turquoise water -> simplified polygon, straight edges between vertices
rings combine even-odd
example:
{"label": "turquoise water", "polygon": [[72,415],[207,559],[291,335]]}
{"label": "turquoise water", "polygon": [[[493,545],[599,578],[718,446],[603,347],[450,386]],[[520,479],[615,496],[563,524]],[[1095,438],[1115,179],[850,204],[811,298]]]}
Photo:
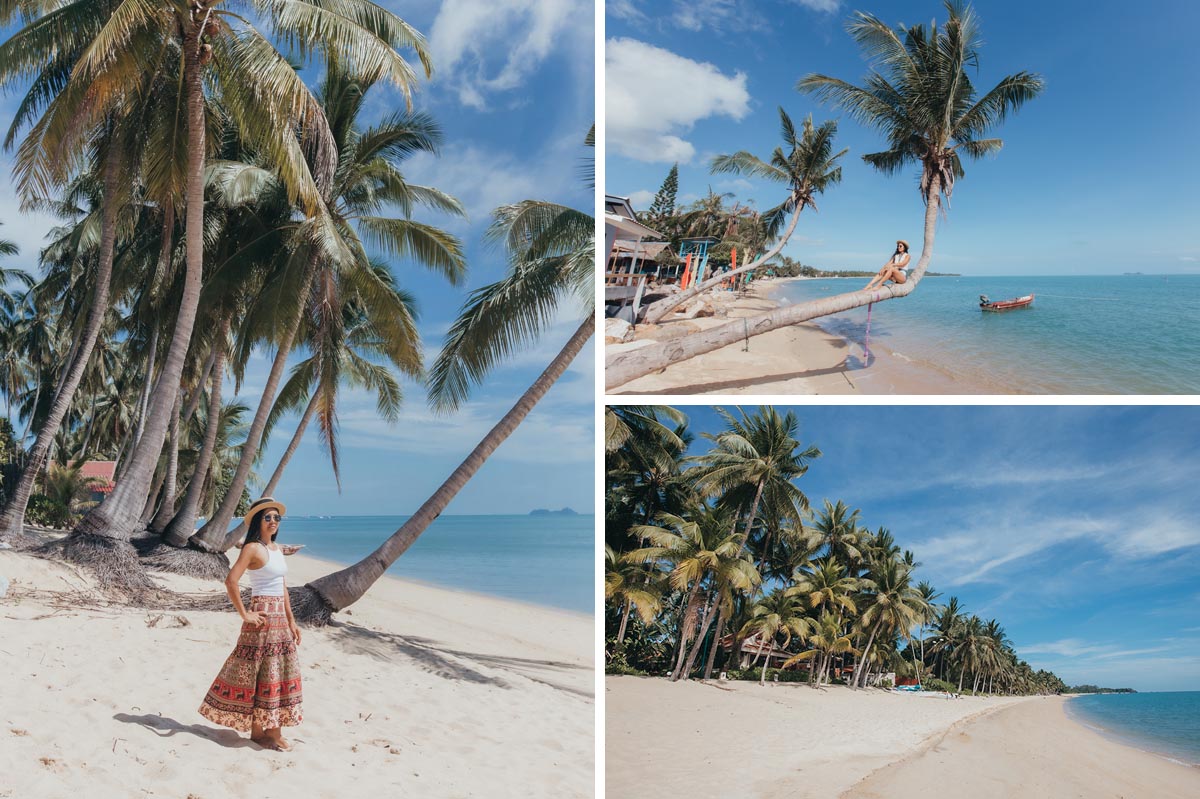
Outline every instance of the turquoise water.
{"label": "turquoise water", "polygon": [[1159,753],[1189,765],[1200,766],[1200,692],[1163,692],[1157,693],[1083,695],[1072,698],[1066,704],[1068,714],[1076,720],[1138,748]]}
{"label": "turquoise water", "polygon": [[[876,304],[871,315],[870,350],[885,368],[925,368],[963,385],[948,392],[1091,394],[1200,394],[1200,275],[1088,277],[969,277],[924,279],[910,297]],[[864,307],[818,320],[817,324],[851,342],[851,365],[867,377],[875,361],[862,362],[862,345],[867,311]],[[783,283],[773,296],[786,303],[844,292],[865,282],[861,279],[826,279]],[[978,295],[985,294],[997,301],[1031,293],[1037,295],[1032,307],[1001,313],[984,313],[978,309]]]}
{"label": "turquoise water", "polygon": [[[452,589],[470,591],[590,614],[594,613],[594,519],[593,515],[563,516],[491,515],[439,516],[387,573]],[[281,529],[280,542],[306,545],[303,554],[347,564],[354,563],[374,550],[406,521],[407,516],[345,516],[320,519],[288,516]]]}

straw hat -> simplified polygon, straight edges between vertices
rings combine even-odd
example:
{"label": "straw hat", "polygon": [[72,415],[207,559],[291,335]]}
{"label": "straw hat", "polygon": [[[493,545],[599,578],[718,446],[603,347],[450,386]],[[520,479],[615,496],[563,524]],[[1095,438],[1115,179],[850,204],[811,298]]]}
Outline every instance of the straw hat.
{"label": "straw hat", "polygon": [[246,524],[249,524],[253,516],[268,509],[275,509],[281,516],[286,515],[286,506],[272,497],[264,496],[254,501],[250,506],[243,519]]}
{"label": "straw hat", "polygon": [[897,240],[897,245],[903,244],[905,247],[905,251],[907,252],[911,250],[909,243],[905,240]]}

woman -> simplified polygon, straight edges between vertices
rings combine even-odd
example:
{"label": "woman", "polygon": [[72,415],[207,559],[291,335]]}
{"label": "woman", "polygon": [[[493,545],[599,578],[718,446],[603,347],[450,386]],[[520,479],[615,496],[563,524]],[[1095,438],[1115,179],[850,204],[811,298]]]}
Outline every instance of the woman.
{"label": "woman", "polygon": [[906,283],[910,259],[908,242],[904,240],[898,240],[894,254],[865,288],[864,290],[871,290],[890,280],[895,283],[900,284]]}
{"label": "woman", "polygon": [[[247,514],[248,531],[239,556],[225,580],[226,591],[243,621],[237,645],[213,682],[198,712],[215,723],[250,733],[251,740],[271,750],[288,751],[292,747],[281,735],[282,726],[297,726],[301,721],[301,680],[296,652],[302,637],[294,619],[285,580],[287,569],[283,551],[275,541],[286,506],[270,497],[263,497],[252,504]],[[252,591],[249,611],[243,606],[238,585],[243,572],[248,572]]]}

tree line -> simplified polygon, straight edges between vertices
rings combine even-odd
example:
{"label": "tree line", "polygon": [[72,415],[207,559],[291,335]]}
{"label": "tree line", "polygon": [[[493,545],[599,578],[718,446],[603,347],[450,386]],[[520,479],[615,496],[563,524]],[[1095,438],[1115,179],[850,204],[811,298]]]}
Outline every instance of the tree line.
{"label": "tree line", "polygon": [[766,407],[752,411],[716,409],[724,424],[721,432],[701,434],[708,451],[690,455],[696,436],[683,412],[667,406],[610,406],[606,408],[606,497],[605,652],[607,673],[662,675],[674,680],[711,677],[724,671],[734,677],[800,679],[814,686],[843,682],[859,688],[882,683],[890,673],[931,689],[989,694],[1046,694],[1066,691],[1066,684],[1050,671],[1036,670],[1019,657],[999,620],[983,619],[914,574],[920,565],[913,551],[902,549],[887,527],[868,528],[859,510],[842,500],[826,500],[814,508],[802,488],[804,475],[819,462],[823,451],[798,439],[800,421],[795,412]]}

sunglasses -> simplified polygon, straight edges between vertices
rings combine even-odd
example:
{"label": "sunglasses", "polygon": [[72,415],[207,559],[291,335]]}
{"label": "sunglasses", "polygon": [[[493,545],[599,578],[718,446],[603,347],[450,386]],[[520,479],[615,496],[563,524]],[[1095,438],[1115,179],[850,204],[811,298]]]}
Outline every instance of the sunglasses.
{"label": "sunglasses", "polygon": [[275,513],[268,513],[263,515],[263,520],[266,522],[278,522],[282,521],[282,515]]}

